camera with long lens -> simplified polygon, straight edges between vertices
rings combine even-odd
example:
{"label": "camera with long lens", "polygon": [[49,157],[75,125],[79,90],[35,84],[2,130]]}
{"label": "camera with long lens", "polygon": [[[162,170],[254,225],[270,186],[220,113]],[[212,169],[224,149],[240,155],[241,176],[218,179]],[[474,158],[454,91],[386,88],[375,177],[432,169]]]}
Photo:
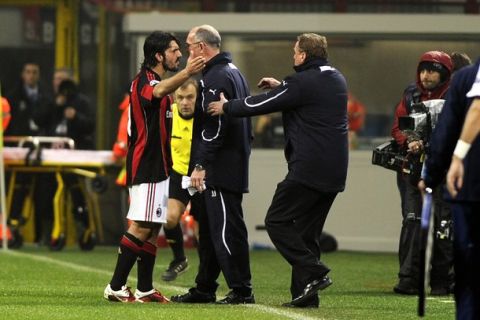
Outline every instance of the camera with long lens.
{"label": "camera with long lens", "polygon": [[[428,147],[431,134],[438,120],[438,117],[443,107],[445,100],[441,99],[436,99],[413,104],[411,107],[411,113],[407,116],[399,117],[399,128],[407,137],[408,141],[422,140],[425,147]],[[384,168],[405,173],[416,178],[420,176],[424,155],[417,155],[401,149],[393,139],[374,148],[372,156],[372,164],[384,167]]]}

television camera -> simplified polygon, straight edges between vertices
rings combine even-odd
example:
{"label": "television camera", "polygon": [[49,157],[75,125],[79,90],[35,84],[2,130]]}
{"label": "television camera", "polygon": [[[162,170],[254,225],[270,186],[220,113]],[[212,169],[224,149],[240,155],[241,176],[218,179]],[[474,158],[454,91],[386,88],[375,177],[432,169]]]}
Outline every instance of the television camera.
{"label": "television camera", "polygon": [[[443,107],[445,100],[441,99],[435,99],[412,104],[411,109],[411,113],[407,116],[399,117],[399,128],[407,137],[408,141],[422,140],[426,149],[428,146],[431,134],[436,125],[440,113]],[[396,143],[394,139],[378,146],[373,150],[372,159],[372,164],[384,167],[388,169],[405,173],[412,176],[413,180],[419,179],[424,159],[424,154],[418,155],[412,153],[407,150],[402,150]]]}

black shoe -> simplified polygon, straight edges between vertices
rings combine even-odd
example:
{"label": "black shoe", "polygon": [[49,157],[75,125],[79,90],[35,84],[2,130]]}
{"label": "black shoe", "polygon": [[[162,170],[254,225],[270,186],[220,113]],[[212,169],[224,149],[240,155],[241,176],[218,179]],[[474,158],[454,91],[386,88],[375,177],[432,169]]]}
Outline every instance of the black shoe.
{"label": "black shoe", "polygon": [[176,279],[178,275],[179,275],[187,271],[188,267],[188,262],[186,258],[184,259],[186,260],[177,261],[175,260],[170,263],[168,268],[161,276],[162,280],[167,281],[172,281]]}
{"label": "black shoe", "polygon": [[289,302],[281,304],[283,307],[292,308],[317,308],[320,306],[317,304],[308,304],[308,303],[301,305],[294,305],[290,302]]}
{"label": "black shoe", "polygon": [[418,288],[415,287],[405,286],[400,283],[393,288],[393,290],[394,292],[398,294],[407,295],[417,295],[419,291]]}
{"label": "black shoe", "polygon": [[172,302],[183,303],[212,303],[216,301],[216,295],[212,293],[206,293],[198,291],[196,288],[191,288],[188,293],[181,295],[172,296],[171,299]]}
{"label": "black shoe", "polygon": [[306,285],[302,293],[296,298],[289,303],[296,306],[300,306],[305,305],[306,301],[313,296],[316,295],[319,290],[323,290],[325,289],[333,283],[331,279],[327,276],[324,276],[324,277],[320,279],[314,280]]}
{"label": "black shoe", "polygon": [[20,233],[19,229],[15,228],[11,228],[11,234],[12,236],[10,240],[8,240],[8,247],[11,249],[18,249],[22,247],[23,245],[23,237]]}
{"label": "black shoe", "polygon": [[230,291],[225,298],[216,302],[216,304],[253,304],[255,303],[255,299],[253,293],[249,296],[243,296],[239,294],[234,291]]}

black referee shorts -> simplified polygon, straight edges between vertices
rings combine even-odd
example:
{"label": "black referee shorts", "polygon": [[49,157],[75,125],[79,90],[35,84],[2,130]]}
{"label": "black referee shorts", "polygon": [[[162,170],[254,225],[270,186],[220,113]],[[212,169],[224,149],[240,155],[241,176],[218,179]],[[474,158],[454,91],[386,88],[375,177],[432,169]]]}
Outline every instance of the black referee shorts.
{"label": "black referee shorts", "polygon": [[182,189],[182,175],[177,172],[173,170],[172,170],[170,175],[169,190],[169,198],[175,199],[181,202],[186,206],[190,200],[191,196],[189,194],[187,189]]}

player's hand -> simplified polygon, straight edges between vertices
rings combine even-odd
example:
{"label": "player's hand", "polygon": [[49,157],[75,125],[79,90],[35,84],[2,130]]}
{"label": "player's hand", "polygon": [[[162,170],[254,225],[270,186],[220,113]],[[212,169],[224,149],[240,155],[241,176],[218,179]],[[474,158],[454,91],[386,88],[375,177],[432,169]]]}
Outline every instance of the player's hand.
{"label": "player's hand", "polygon": [[257,83],[258,88],[265,89],[272,89],[280,85],[281,82],[273,78],[269,77],[265,77],[260,80],[258,84]]}
{"label": "player's hand", "polygon": [[187,61],[187,64],[185,68],[189,76],[191,76],[201,71],[205,66],[205,58],[201,56],[196,57],[192,59],[192,55],[190,55]]}
{"label": "player's hand", "polygon": [[207,111],[210,115],[215,116],[221,115],[224,114],[223,107],[224,103],[228,101],[225,97],[223,92],[221,92],[220,95],[220,100],[209,103],[209,105]]}
{"label": "player's hand", "polygon": [[464,170],[463,161],[455,156],[453,156],[451,164],[449,170],[447,174],[447,189],[451,196],[454,198],[457,196],[458,192],[463,186],[463,182]]}

